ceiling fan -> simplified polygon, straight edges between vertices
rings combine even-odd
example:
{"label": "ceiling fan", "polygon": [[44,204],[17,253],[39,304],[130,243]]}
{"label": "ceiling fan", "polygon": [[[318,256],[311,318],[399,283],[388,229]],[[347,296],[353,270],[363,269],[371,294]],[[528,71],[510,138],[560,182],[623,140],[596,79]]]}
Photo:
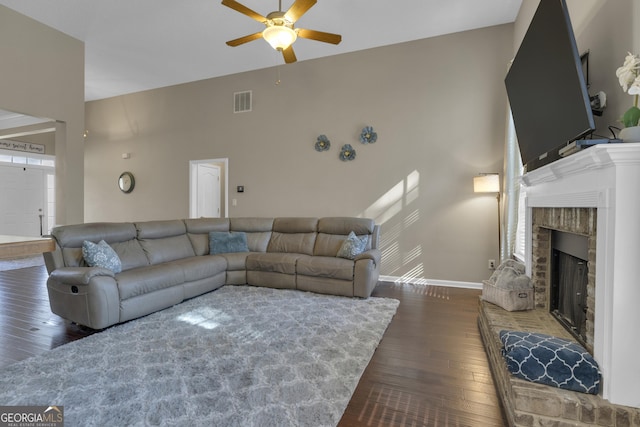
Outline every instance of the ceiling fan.
{"label": "ceiling fan", "polygon": [[267,26],[263,31],[225,42],[228,45],[234,47],[263,37],[273,48],[282,52],[285,62],[290,64],[297,61],[292,45],[298,37],[334,44],[339,44],[341,40],[341,35],[293,27],[295,22],[315,4],[318,0],[296,0],[286,12],[282,11],[281,0],[279,0],[279,10],[270,13],[265,17],[234,0],[222,0],[222,4],[255,20]]}

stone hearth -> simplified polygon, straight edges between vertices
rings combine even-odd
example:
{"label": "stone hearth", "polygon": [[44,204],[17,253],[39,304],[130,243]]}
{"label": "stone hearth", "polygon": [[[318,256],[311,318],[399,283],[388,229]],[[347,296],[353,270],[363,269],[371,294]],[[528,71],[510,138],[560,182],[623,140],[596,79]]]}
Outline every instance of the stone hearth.
{"label": "stone hearth", "polygon": [[499,332],[504,329],[511,330],[522,330],[549,334],[567,339],[574,339],[545,308],[538,308],[529,311],[509,312],[493,304],[480,300],[478,324],[494,379],[509,425],[515,427],[552,426],[561,427],[576,426],[580,427],[593,425],[623,427],[640,426],[640,409],[611,404],[600,396],[581,393],[538,384],[519,379],[510,374],[501,352],[502,345],[499,338]]}

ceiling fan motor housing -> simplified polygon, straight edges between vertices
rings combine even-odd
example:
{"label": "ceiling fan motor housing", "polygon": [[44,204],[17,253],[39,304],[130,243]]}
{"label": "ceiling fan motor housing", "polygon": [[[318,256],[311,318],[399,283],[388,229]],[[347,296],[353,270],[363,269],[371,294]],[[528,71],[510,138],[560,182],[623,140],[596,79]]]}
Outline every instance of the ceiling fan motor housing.
{"label": "ceiling fan motor housing", "polygon": [[276,11],[270,13],[266,16],[267,20],[264,24],[268,27],[273,26],[284,26],[293,29],[293,22],[286,18],[286,13],[281,11]]}

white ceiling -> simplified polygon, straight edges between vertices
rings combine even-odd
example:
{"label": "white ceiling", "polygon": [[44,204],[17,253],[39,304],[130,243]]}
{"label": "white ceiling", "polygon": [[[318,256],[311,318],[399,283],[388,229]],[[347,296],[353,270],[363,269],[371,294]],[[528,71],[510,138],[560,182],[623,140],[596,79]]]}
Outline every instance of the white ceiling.
{"label": "white ceiling", "polygon": [[[8,129],[12,129],[22,127],[44,123],[48,123],[52,121],[51,119],[39,118],[18,113],[4,110],[0,109],[0,131]],[[2,139],[8,136],[3,135]]]}
{"label": "white ceiling", "polygon": [[[0,0],[0,4],[6,6],[85,42],[85,97],[88,101],[283,64],[282,56],[261,39],[235,48],[227,47],[225,41],[260,31],[264,28],[261,24],[220,4],[220,0]],[[523,0],[320,0],[296,23],[297,27],[342,34],[342,43],[337,46],[299,38],[294,45],[296,56],[300,61],[506,23],[514,22]],[[263,15],[278,9],[277,0],[238,0],[244,5]],[[284,0],[282,7],[287,10],[294,0]]]}

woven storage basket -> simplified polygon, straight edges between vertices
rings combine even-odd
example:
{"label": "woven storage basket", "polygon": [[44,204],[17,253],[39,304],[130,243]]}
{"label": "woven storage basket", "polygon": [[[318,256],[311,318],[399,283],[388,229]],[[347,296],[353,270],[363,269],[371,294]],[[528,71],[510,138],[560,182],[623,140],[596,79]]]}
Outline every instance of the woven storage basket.
{"label": "woven storage basket", "polygon": [[529,310],[534,308],[534,288],[522,289],[507,289],[498,287],[488,280],[484,280],[483,283],[482,299],[489,302],[497,305],[508,311],[516,311]]}

